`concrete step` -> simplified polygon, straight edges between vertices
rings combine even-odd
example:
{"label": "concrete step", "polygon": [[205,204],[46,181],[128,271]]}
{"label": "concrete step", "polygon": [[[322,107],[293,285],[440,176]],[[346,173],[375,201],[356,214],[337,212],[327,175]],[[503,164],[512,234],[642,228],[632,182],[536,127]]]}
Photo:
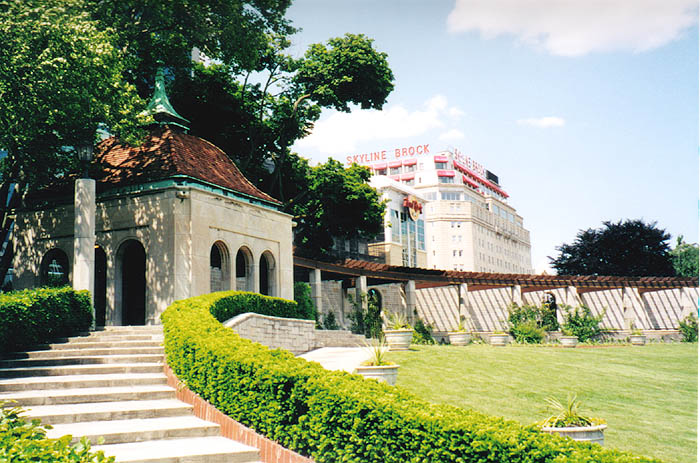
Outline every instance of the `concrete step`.
{"label": "concrete step", "polygon": [[101,387],[65,389],[26,390],[0,393],[0,402],[7,401],[12,401],[23,407],[46,405],[70,404],[104,402],[170,399],[175,398],[175,390],[167,385],[157,384],[156,385]]}
{"label": "concrete step", "polygon": [[[93,443],[97,443],[101,437],[103,445],[166,439],[218,436],[220,432],[220,426],[200,419],[193,416],[170,417],[106,421],[97,421],[63,424],[58,424],[46,433],[48,438],[57,438],[67,435],[86,437]],[[74,437],[73,442],[79,441],[80,437]]]}
{"label": "concrete step", "polygon": [[118,364],[133,363],[141,361],[147,363],[156,363],[164,361],[164,354],[130,354],[128,355],[73,356],[67,356],[52,358],[33,358],[27,359],[5,360],[0,361],[0,368],[6,368],[46,367],[53,366],[82,365]]}
{"label": "concrete step", "polygon": [[29,407],[24,415],[32,419],[39,419],[46,424],[60,424],[93,421],[136,419],[191,415],[192,406],[174,399],[161,399],[159,400],[144,400],[77,404],[44,405]]}
{"label": "concrete step", "polygon": [[204,437],[200,438],[159,440],[137,443],[106,445],[99,445],[91,448],[95,451],[102,450],[107,456],[115,456],[117,461],[123,463],[254,463],[259,461],[259,451],[252,447],[221,437]]}
{"label": "concrete step", "polygon": [[80,349],[111,348],[142,347],[158,347],[164,345],[162,340],[144,340],[131,341],[125,340],[127,341],[88,341],[77,343],[69,343],[71,342],[53,344],[34,350],[73,350]]}
{"label": "concrete step", "polygon": [[0,379],[0,391],[4,392],[19,391],[89,388],[116,387],[150,385],[166,385],[167,380],[161,369],[158,373],[124,373],[51,376],[24,377]]}
{"label": "concrete step", "polygon": [[153,332],[162,334],[163,330],[163,325],[147,325],[143,326],[135,325],[133,326],[107,326],[97,327],[93,332],[129,333],[141,333],[146,332],[150,333]]}
{"label": "concrete step", "polygon": [[79,375],[126,373],[161,373],[163,368],[162,363],[123,363],[121,364],[89,365],[46,366],[29,367],[21,368],[10,368],[0,369],[0,378],[12,378],[36,376],[56,376]]}
{"label": "concrete step", "polygon": [[65,357],[92,356],[117,355],[155,354],[163,354],[165,349],[161,346],[149,347],[140,347],[122,347],[100,348],[93,348],[46,350],[42,350],[23,352],[10,354],[6,357],[8,360],[31,359],[45,359]]}
{"label": "concrete step", "polygon": [[80,344],[86,342],[96,342],[119,341],[147,341],[151,340],[156,341],[163,341],[163,334],[114,334],[106,332],[104,333],[92,333],[87,336],[69,338],[68,343],[75,344]]}

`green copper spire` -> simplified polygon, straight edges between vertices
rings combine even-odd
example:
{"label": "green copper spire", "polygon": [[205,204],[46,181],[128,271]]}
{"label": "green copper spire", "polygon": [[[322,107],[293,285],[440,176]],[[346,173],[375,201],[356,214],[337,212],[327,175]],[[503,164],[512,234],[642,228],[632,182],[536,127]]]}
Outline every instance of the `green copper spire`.
{"label": "green copper spire", "polygon": [[146,113],[152,115],[155,120],[160,124],[166,124],[178,126],[189,131],[189,121],[178,114],[172,106],[165,91],[164,74],[163,69],[159,68],[156,74],[154,92],[150,102],[146,109]]}

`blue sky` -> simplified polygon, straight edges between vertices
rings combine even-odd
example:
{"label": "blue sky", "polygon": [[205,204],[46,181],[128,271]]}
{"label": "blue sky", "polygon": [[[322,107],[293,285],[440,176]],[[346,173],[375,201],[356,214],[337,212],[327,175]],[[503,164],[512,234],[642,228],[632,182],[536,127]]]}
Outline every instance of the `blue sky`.
{"label": "blue sky", "polygon": [[600,3],[575,0],[476,0],[444,1],[388,0],[376,1],[296,0],[287,16],[303,31],[295,36],[292,54],[302,55],[308,45],[351,32],[373,37],[377,49],[386,52],[395,77],[395,88],[382,111],[353,110],[350,114],[325,109],[312,134],[295,145],[296,152],[317,162],[332,157],[344,161],[346,155],[428,143],[432,151],[455,146],[496,174],[531,233],[533,269],[549,271],[547,256],[556,256],[555,246],[573,241],[578,230],[601,227],[603,221],[640,218],[655,222],[674,236],[683,234],[688,242],[698,242],[698,18],[696,2],[685,0],[609,0]]}

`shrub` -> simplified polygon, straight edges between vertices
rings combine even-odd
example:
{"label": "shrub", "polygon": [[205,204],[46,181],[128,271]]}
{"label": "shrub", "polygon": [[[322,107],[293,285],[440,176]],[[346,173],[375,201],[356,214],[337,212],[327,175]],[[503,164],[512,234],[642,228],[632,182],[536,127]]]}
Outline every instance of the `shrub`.
{"label": "shrub", "polygon": [[294,287],[294,300],[298,305],[298,310],[306,314],[313,314],[313,317],[308,319],[312,319],[318,321],[318,315],[311,296],[311,289],[308,283],[300,282],[295,282]]}
{"label": "shrub", "polygon": [[416,344],[420,344],[431,345],[436,343],[432,335],[432,326],[429,324],[425,324],[421,318],[417,318],[414,324],[413,331],[412,343]]}
{"label": "shrub", "polygon": [[336,320],[335,313],[331,311],[324,314],[323,319],[323,329],[328,330],[339,330],[340,328]]}
{"label": "shrub", "polygon": [[92,322],[92,311],[90,303],[90,295],[88,291],[76,291],[68,287],[60,288],[39,288],[0,294],[0,353],[7,352],[39,344],[44,344],[56,338],[74,335],[89,329]]}
{"label": "shrub", "polygon": [[594,316],[589,308],[585,305],[581,305],[572,310],[569,306],[563,306],[564,310],[564,323],[562,326],[562,332],[567,335],[576,336],[580,342],[586,342],[600,335],[602,331],[600,324],[603,318],[605,311],[598,316]]}
{"label": "shrub", "polygon": [[684,319],[679,322],[679,329],[682,335],[682,342],[698,342],[698,318],[692,314],[690,314]]}
{"label": "shrub", "polygon": [[94,453],[90,452],[90,442],[85,438],[75,445],[70,444],[72,436],[68,435],[57,439],[47,439],[46,434],[46,429],[51,429],[51,426],[41,427],[39,420],[26,421],[20,414],[24,411],[19,408],[10,408],[0,402],[0,461],[18,463],[40,462],[91,463],[107,463],[115,461],[114,457],[106,457],[102,451]]}
{"label": "shrub", "polygon": [[[375,299],[370,297],[367,301],[367,309],[363,309],[362,305],[349,295],[348,299],[353,308],[349,316],[351,323],[351,331],[356,334],[362,334],[369,338],[379,339],[382,335],[382,326],[381,309]],[[363,300],[367,297],[363,294],[362,298]]]}
{"label": "shrub", "polygon": [[515,338],[516,342],[523,343],[540,343],[546,335],[545,329],[552,331],[558,329],[558,323],[556,319],[556,312],[552,310],[548,304],[543,303],[541,306],[527,305],[518,306],[517,304],[513,304],[508,308],[509,313],[508,322],[510,334]]}
{"label": "shrub", "polygon": [[534,427],[452,406],[432,404],[400,388],[339,371],[326,371],[318,364],[297,358],[287,351],[270,349],[242,338],[216,321],[208,310],[212,300],[204,297],[174,302],[162,315],[167,362],[181,381],[224,413],[289,448],[312,458],[318,463],[343,461],[372,463],[497,461],[515,463],[573,462],[640,463],[655,460],[543,433]]}
{"label": "shrub", "polygon": [[304,319],[315,320],[315,314],[306,306],[300,307],[296,302],[274,297],[266,296],[256,293],[236,291],[227,291],[206,295],[213,297],[213,302],[210,309],[212,314],[218,321],[223,322],[243,313],[248,313],[250,312],[259,314],[285,318]]}

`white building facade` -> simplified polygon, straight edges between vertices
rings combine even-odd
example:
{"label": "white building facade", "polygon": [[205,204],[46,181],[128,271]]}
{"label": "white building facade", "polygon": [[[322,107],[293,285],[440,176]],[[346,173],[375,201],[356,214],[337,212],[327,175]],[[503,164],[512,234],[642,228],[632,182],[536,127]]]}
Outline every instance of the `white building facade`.
{"label": "white building facade", "polygon": [[[529,231],[524,228],[523,219],[508,202],[509,196],[501,186],[498,177],[470,158],[461,154],[458,150],[430,153],[427,145],[419,145],[421,149],[389,151],[372,157],[373,162],[366,163],[372,170],[374,175],[371,184],[381,191],[405,189],[402,194],[406,196],[412,193],[424,205],[420,216],[426,261],[423,266],[417,260],[413,266],[451,270],[525,274],[532,273],[530,240]],[[396,210],[390,206],[394,201],[389,193],[383,193],[383,198],[392,200],[387,207],[392,237],[395,233],[393,220]],[[398,211],[398,221],[400,226],[402,211]],[[387,263],[402,265],[396,262],[387,258]],[[389,231],[385,230],[385,243],[393,240],[386,239]],[[418,233],[418,222],[416,222],[416,236]]]}

